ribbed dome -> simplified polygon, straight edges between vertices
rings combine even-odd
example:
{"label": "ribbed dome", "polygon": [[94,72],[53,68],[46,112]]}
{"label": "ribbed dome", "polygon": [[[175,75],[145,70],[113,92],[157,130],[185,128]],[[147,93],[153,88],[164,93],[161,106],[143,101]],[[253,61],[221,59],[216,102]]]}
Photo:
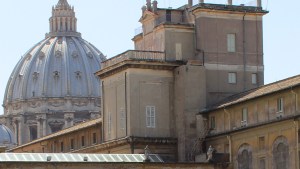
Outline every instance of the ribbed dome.
{"label": "ribbed dome", "polygon": [[16,66],[11,75],[7,85],[4,101],[5,114],[8,115],[10,114],[39,113],[51,110],[66,112],[84,111],[89,112],[99,112],[100,98],[100,80],[93,74],[100,69],[100,64],[105,58],[101,52],[88,42],[81,38],[81,34],[77,30],[77,20],[75,16],[74,7],[71,7],[66,0],[59,0],[56,6],[52,8],[52,15],[49,20],[50,28],[50,32],[46,34],[46,38],[34,46],[24,55]]}
{"label": "ribbed dome", "polygon": [[94,74],[100,67],[101,60],[104,58],[101,52],[99,51],[89,43],[79,37],[49,37],[36,45],[26,53],[24,57],[19,62],[15,68],[8,83],[5,98],[5,104],[19,100],[25,100],[38,98],[53,97],[100,97],[100,85],[99,81]]}
{"label": "ribbed dome", "polygon": [[16,143],[14,136],[11,130],[4,125],[0,124],[0,146],[10,146],[8,147],[15,145]]}

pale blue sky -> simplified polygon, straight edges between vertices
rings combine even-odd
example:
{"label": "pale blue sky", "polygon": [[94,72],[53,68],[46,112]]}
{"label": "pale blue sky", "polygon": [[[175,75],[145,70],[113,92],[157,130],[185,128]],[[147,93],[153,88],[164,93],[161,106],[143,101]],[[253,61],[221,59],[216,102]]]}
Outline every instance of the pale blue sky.
{"label": "pale blue sky", "polygon": [[[78,20],[78,31],[82,33],[84,39],[92,43],[107,56],[111,57],[128,49],[133,49],[133,44],[131,40],[134,34],[134,30],[141,25],[138,21],[141,14],[141,6],[146,2],[143,0],[68,0],[70,4],[74,6]],[[0,0],[1,7],[0,14],[0,52],[1,61],[0,64],[1,69],[0,74],[0,103],[3,102],[4,93],[8,79],[14,67],[23,54],[31,47],[44,38],[45,33],[49,31],[49,27],[48,20],[51,15],[51,7],[56,4],[58,0],[21,0],[15,1]],[[300,0],[289,0],[288,2],[281,0],[263,0],[263,8],[271,12],[264,17],[264,53],[265,75],[265,83],[269,83],[299,74],[300,74],[300,54],[297,49],[300,47],[300,14],[299,12]],[[181,6],[187,2],[187,0],[158,0],[159,7],[167,7],[171,6],[174,8]],[[236,4],[251,3],[251,0],[233,0]],[[227,0],[210,0],[206,2],[219,3],[225,3]],[[4,111],[0,108],[0,115]],[[199,0],[194,0],[195,4]]]}

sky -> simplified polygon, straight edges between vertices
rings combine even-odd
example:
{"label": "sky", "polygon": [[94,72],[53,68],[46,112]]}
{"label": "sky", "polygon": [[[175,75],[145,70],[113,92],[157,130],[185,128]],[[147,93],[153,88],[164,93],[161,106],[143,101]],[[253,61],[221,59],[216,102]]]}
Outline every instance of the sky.
{"label": "sky", "polygon": [[[141,15],[141,7],[145,4],[146,0],[68,0],[69,4],[74,5],[78,23],[78,31],[82,33],[82,37],[93,44],[105,55],[109,58],[134,47],[131,40],[134,35],[135,30],[141,26],[138,21]],[[45,38],[45,33],[49,32],[49,21],[52,6],[56,4],[59,0],[22,0],[14,1],[0,0],[1,7],[0,14],[0,59],[0,103],[3,103],[3,99],[7,82],[14,67],[24,53],[41,40]],[[284,1],[276,0],[263,0],[263,8],[271,12],[264,17],[264,54],[265,76],[265,84],[271,83],[289,77],[300,74],[300,53],[298,52],[300,36],[300,15],[298,8],[300,5],[300,0],[289,0],[286,5]],[[158,0],[158,7],[165,8],[169,7],[176,8],[187,3],[188,0]],[[256,1],[248,0],[233,0],[234,4],[242,4],[255,5]],[[226,0],[207,0],[205,2],[226,4]],[[0,107],[0,115],[4,111]],[[194,0],[195,5],[199,0]]]}

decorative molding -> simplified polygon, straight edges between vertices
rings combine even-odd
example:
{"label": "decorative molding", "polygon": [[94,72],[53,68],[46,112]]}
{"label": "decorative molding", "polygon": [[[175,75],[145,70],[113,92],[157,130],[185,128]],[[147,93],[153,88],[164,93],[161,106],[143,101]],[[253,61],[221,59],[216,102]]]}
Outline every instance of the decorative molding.
{"label": "decorative molding", "polygon": [[88,57],[92,59],[94,57],[92,53],[92,52],[89,51],[87,54]]}
{"label": "decorative molding", "polygon": [[27,119],[26,124],[28,124],[28,126],[36,126],[37,125],[37,121],[35,120],[28,120]]}
{"label": "decorative molding", "polygon": [[16,103],[12,104],[12,106],[13,110],[17,110],[21,109],[21,106],[23,106],[19,103]]}
{"label": "decorative molding", "polygon": [[87,100],[83,100],[75,99],[77,100],[72,100],[71,102],[73,106],[81,107],[86,106],[88,105],[88,101]]}
{"label": "decorative molding", "polygon": [[27,105],[32,108],[36,108],[41,106],[41,102],[39,101],[30,101],[32,102],[28,102]]}
{"label": "decorative molding", "polygon": [[[78,55],[79,57],[78,51],[73,51],[72,54],[73,59],[74,58],[78,58]],[[72,41],[72,43],[73,43],[73,42]]]}
{"label": "decorative molding", "polygon": [[32,76],[33,78],[33,80],[37,80],[39,76],[39,73],[38,72],[34,72]]}
{"label": "decorative molding", "polygon": [[50,127],[61,127],[66,123],[62,120],[49,120],[49,121],[48,123]]}
{"label": "decorative molding", "polygon": [[65,101],[57,100],[50,100],[48,101],[49,105],[50,105],[54,107],[59,107],[64,105],[65,103]]}
{"label": "decorative molding", "polygon": [[62,56],[62,51],[61,50],[57,50],[55,53],[55,55],[57,58]]}
{"label": "decorative molding", "polygon": [[94,100],[94,105],[97,107],[101,107],[101,98],[97,99]]}
{"label": "decorative molding", "polygon": [[74,120],[74,114],[72,113],[68,113],[64,114],[64,117],[65,121],[70,122]]}
{"label": "decorative molding", "polygon": [[39,57],[40,61],[41,60],[45,57],[45,53],[44,52],[40,52]]}
{"label": "decorative molding", "polygon": [[47,119],[46,115],[37,115],[36,118],[37,121],[43,121]]}
{"label": "decorative molding", "polygon": [[53,77],[56,79],[60,77],[60,72],[58,71],[54,71],[53,73]]}

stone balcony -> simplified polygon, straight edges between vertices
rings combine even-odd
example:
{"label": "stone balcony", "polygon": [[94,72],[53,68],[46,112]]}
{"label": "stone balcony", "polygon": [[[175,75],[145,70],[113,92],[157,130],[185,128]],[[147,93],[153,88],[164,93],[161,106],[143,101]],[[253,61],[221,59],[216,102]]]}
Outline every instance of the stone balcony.
{"label": "stone balcony", "polygon": [[129,50],[116,56],[106,60],[101,63],[101,70],[99,70],[96,74],[101,77],[101,76],[105,76],[109,73],[115,72],[122,71],[124,67],[132,67],[160,69],[167,69],[169,70],[182,64],[182,62],[174,60],[171,60],[171,58],[167,59],[165,52],[157,51],[147,51],[133,50]]}
{"label": "stone balcony", "polygon": [[134,60],[143,61],[153,61],[162,62],[166,61],[165,53],[164,52],[154,51],[145,51],[133,50],[129,50],[116,56],[106,60],[101,63],[101,69],[105,69],[106,68],[114,65],[124,61]]}

